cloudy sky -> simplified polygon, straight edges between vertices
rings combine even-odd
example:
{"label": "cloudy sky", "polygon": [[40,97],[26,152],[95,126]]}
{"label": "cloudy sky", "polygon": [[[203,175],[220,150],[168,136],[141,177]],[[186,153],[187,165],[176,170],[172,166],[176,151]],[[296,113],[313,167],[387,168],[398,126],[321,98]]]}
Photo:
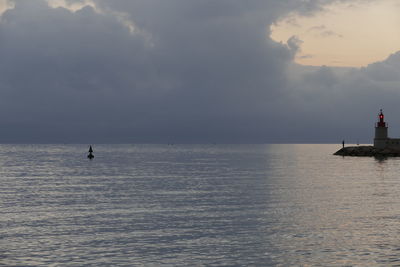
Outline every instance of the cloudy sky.
{"label": "cloudy sky", "polygon": [[343,138],[351,142],[371,142],[374,134],[373,126],[380,108],[384,109],[389,125],[389,135],[400,137],[400,3],[396,0],[132,0],[0,0],[0,142],[83,143],[340,143]]}

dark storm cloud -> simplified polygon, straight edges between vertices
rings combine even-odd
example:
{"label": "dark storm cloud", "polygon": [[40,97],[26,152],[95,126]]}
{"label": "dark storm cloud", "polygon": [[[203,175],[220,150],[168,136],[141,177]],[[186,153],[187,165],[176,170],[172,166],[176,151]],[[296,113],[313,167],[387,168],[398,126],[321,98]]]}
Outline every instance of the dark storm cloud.
{"label": "dark storm cloud", "polygon": [[1,117],[9,135],[3,138],[13,138],[21,134],[21,138],[40,138],[40,141],[45,141],[49,138],[61,141],[88,135],[89,130],[102,131],[104,135],[113,128],[123,124],[124,111],[132,112],[130,98],[138,96],[141,92],[127,90],[144,80],[141,68],[146,68],[145,45],[142,38],[130,36],[129,30],[111,17],[98,15],[92,8],[88,7],[74,13],[62,8],[52,9],[43,1],[17,1],[14,9],[6,12],[0,25],[1,77]]}
{"label": "dark storm cloud", "polygon": [[292,94],[290,98],[286,98],[292,105],[292,116],[285,121],[291,125],[296,125],[287,128],[305,142],[325,142],[346,137],[353,142],[371,142],[374,134],[373,128],[380,108],[383,108],[386,113],[386,117],[390,122],[390,136],[400,136],[400,121],[398,116],[400,93],[399,89],[400,81],[400,73],[398,67],[400,63],[400,52],[397,52],[384,61],[375,63],[361,69],[351,68],[309,67],[295,66],[290,72],[290,85]]}
{"label": "dark storm cloud", "polygon": [[[386,61],[360,70],[342,70],[327,68],[310,68],[293,65],[292,60],[301,43],[295,36],[287,45],[274,42],[269,37],[269,26],[281,16],[293,11],[308,15],[330,1],[300,1],[296,0],[262,1],[179,1],[175,0],[111,1],[95,0],[96,10],[89,6],[75,12],[62,8],[50,8],[44,0],[15,1],[15,8],[4,13],[0,25],[0,120],[4,128],[0,135],[3,141],[48,142],[265,142],[331,141],[336,138],[335,129],[345,136],[349,122],[341,116],[354,110],[351,116],[361,115],[365,117],[376,113],[377,106],[373,100],[379,90],[388,90],[387,101],[398,95],[393,86],[399,83],[393,80],[390,87],[383,75],[394,77],[399,60],[395,55]],[[356,100],[361,100],[374,105],[360,108]],[[310,133],[308,127],[319,126]]]}

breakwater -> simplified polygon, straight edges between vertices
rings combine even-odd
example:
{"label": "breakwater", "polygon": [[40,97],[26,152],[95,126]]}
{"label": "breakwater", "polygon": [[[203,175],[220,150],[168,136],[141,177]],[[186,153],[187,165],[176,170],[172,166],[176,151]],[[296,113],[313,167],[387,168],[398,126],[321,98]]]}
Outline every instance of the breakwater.
{"label": "breakwater", "polygon": [[348,146],[350,147],[345,147],[341,149],[334,153],[334,155],[347,156],[351,156],[370,157],[400,157],[400,149],[396,148],[378,148],[371,146]]}

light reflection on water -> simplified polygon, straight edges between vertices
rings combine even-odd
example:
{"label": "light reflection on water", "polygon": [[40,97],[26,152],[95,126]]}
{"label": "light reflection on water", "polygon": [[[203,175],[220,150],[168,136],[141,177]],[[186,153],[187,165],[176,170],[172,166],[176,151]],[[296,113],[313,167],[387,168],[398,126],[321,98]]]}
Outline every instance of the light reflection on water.
{"label": "light reflection on water", "polygon": [[0,266],[60,266],[106,266],[161,265],[180,266],[197,265],[220,266],[316,265],[325,266],[364,265],[383,266],[400,264],[400,244],[397,237],[400,226],[400,200],[399,159],[376,160],[372,158],[342,157],[331,155],[340,147],[332,145],[95,145],[95,160],[86,160],[86,145],[0,145]]}

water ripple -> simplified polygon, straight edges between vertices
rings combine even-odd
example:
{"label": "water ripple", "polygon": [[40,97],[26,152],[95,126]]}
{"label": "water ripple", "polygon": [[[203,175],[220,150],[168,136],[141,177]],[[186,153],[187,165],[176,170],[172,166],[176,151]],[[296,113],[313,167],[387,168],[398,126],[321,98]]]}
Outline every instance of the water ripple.
{"label": "water ripple", "polygon": [[331,145],[173,145],[95,145],[96,158],[92,162],[85,159],[86,145],[0,145],[0,266],[177,266],[199,265],[212,266],[387,266],[400,265],[400,247],[396,238],[400,224],[400,188],[397,174],[400,164],[398,159],[379,161],[368,158],[346,158],[331,156],[336,148]]}

